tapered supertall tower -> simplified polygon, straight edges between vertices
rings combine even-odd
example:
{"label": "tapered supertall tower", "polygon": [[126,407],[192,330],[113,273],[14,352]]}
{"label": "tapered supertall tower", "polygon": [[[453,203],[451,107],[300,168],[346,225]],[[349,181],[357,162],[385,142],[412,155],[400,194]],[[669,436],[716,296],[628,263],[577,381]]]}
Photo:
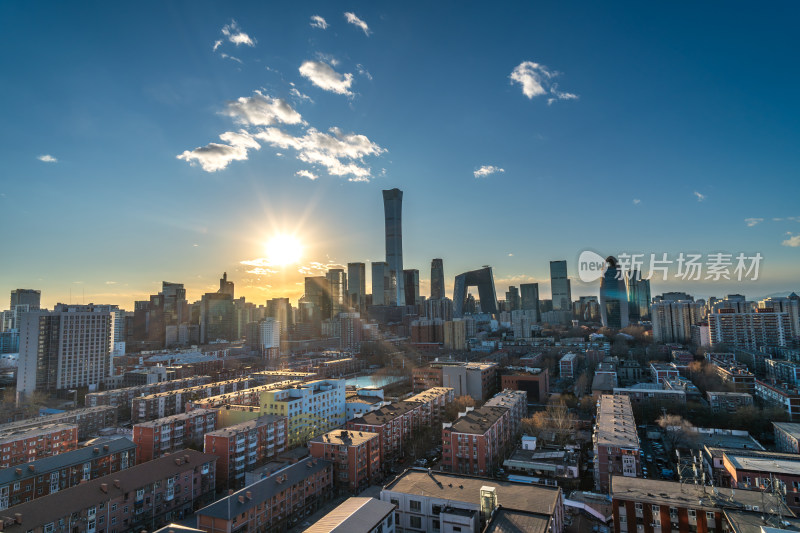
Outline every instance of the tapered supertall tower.
{"label": "tapered supertall tower", "polygon": [[443,259],[437,258],[432,260],[431,267],[431,290],[430,299],[440,299],[445,297]]}
{"label": "tapered supertall tower", "polygon": [[402,245],[402,201],[403,193],[400,189],[383,190],[385,217],[386,249],[386,261],[388,265],[392,289],[390,305],[405,306]]}

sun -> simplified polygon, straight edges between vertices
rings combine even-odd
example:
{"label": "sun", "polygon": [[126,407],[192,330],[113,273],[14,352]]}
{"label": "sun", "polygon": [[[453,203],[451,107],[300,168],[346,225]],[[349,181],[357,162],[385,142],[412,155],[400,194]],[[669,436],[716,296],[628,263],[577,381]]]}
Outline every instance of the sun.
{"label": "sun", "polygon": [[284,266],[296,263],[299,261],[302,255],[303,247],[299,240],[295,236],[284,234],[279,234],[272,237],[266,244],[266,253],[268,261],[274,265]]}

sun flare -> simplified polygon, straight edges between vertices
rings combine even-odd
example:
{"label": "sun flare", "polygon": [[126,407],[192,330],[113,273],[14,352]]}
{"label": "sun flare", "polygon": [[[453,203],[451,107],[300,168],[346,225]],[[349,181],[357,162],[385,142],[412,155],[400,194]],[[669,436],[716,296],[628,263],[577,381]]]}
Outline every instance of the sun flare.
{"label": "sun flare", "polygon": [[292,235],[280,234],[271,238],[266,245],[266,253],[268,261],[275,265],[284,266],[296,263],[301,259],[303,249],[302,245],[298,239]]}

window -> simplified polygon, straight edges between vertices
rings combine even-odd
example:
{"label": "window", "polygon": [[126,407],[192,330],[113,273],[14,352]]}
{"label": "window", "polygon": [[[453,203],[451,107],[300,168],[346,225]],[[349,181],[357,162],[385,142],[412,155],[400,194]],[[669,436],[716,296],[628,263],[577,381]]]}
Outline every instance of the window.
{"label": "window", "polygon": [[[417,529],[421,529],[422,528],[421,521],[421,517],[417,516],[411,516],[410,519],[410,527]],[[45,532],[48,533],[53,533],[51,532]]]}
{"label": "window", "polygon": [[421,503],[420,501],[410,500],[409,505],[410,510],[414,512],[420,512],[421,510]]}
{"label": "window", "polygon": [[716,521],[715,520],[715,516],[714,512],[706,512],[706,517],[707,521],[712,522]]}

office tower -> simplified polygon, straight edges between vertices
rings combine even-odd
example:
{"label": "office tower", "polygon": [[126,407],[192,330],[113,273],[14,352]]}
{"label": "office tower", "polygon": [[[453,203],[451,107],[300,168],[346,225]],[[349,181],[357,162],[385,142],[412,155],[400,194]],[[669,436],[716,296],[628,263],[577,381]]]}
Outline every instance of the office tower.
{"label": "office tower", "polygon": [[691,326],[700,324],[703,319],[703,305],[697,302],[686,300],[661,300],[653,302],[651,309],[651,317],[653,329],[653,340],[657,343],[685,343],[691,341]]}
{"label": "office tower", "polygon": [[403,194],[400,189],[383,190],[385,216],[386,260],[389,268],[390,276],[395,282],[394,292],[388,305],[405,306],[405,296],[403,272],[402,239],[402,200]]}
{"label": "office tower", "polygon": [[372,262],[372,305],[390,305],[390,276],[388,263],[384,262]]}
{"label": "office tower", "polygon": [[606,269],[600,281],[600,302],[601,318],[603,326],[616,329],[621,329],[627,327],[629,322],[629,317],[628,298],[620,268],[617,263],[617,261],[614,257],[610,256],[606,259]]}
{"label": "office tower", "polygon": [[506,300],[509,311],[513,311],[521,309],[520,293],[518,288],[510,285],[506,295]]}
{"label": "office tower", "polygon": [[694,301],[694,297],[684,292],[666,292],[662,294],[653,297],[653,301]]}
{"label": "office tower", "polygon": [[29,289],[16,289],[11,291],[10,296],[10,309],[12,310],[19,305],[28,305],[30,311],[40,309],[40,305],[41,291]]}
{"label": "office tower", "polygon": [[331,305],[331,311],[330,316],[325,318],[335,318],[341,312],[346,310],[347,282],[347,276],[342,268],[328,269],[326,276],[328,283],[328,293],[330,297]]}
{"label": "office tower", "polygon": [[220,340],[235,340],[234,329],[234,303],[230,294],[224,293],[207,293],[202,296],[200,306],[200,338],[202,343],[206,344],[213,341]]}
{"label": "office tower", "polygon": [[35,391],[49,393],[59,390],[98,386],[113,374],[112,353],[113,346],[114,316],[110,306],[96,305],[75,305],[57,304],[53,311],[35,311],[22,314],[20,320],[20,347],[17,381],[18,399]]}
{"label": "office tower", "polygon": [[539,309],[539,292],[538,283],[520,284],[520,301],[521,309],[526,310],[531,310],[535,312],[533,319],[534,322],[539,322],[540,318]]}
{"label": "office tower", "polygon": [[430,299],[438,299],[446,297],[445,290],[444,281],[443,260],[438,258],[431,261],[431,290]]}
{"label": "office tower", "polygon": [[646,321],[650,319],[650,302],[651,298],[650,291],[650,280],[641,278],[641,272],[637,270],[633,270],[625,273],[625,281],[628,298],[629,318],[631,322]]}
{"label": "office tower", "polygon": [[564,259],[559,261],[551,261],[550,265],[552,302],[552,309],[555,311],[569,311],[571,308],[571,290],[570,281],[567,275],[567,263]]}
{"label": "office tower", "polygon": [[365,275],[365,263],[348,263],[348,305],[353,308],[359,310],[365,309],[366,284]]}
{"label": "office tower", "polygon": [[467,302],[472,297],[466,290],[471,286],[477,286],[479,292],[481,312],[495,314],[498,312],[497,305],[497,301],[493,276],[492,267],[486,266],[480,269],[460,274],[455,278],[453,304],[454,308],[453,315],[456,318],[461,318],[465,313],[470,312],[470,308],[474,307],[474,303]]}
{"label": "office tower", "polygon": [[218,292],[221,294],[229,294],[232,300],[234,297],[234,283],[227,280],[227,273],[224,271],[223,276],[220,280],[220,287]]}
{"label": "office tower", "polygon": [[407,269],[403,271],[405,294],[405,301],[406,305],[417,305],[420,303],[419,280],[419,270],[415,269]]}
{"label": "office tower", "polygon": [[175,325],[184,324],[189,322],[188,309],[188,303],[186,299],[186,291],[182,283],[175,283],[162,281],[162,288],[164,321],[166,325]]}
{"label": "office tower", "polygon": [[278,357],[280,353],[281,333],[282,323],[274,318],[270,317],[259,323],[260,333],[260,340],[262,356],[268,359]]}
{"label": "office tower", "polygon": [[600,320],[600,312],[598,298],[597,296],[581,296],[579,299],[577,313],[578,319],[587,322],[596,322]]}
{"label": "office tower", "polygon": [[276,321],[280,323],[280,330],[282,335],[285,335],[288,329],[293,323],[293,313],[289,298],[274,298],[267,301],[267,308],[266,313],[268,318],[272,318]]}
{"label": "office tower", "polygon": [[310,303],[317,308],[321,319],[326,319],[331,317],[331,301],[327,277],[323,276],[305,277],[305,293],[304,298],[306,302]]}

